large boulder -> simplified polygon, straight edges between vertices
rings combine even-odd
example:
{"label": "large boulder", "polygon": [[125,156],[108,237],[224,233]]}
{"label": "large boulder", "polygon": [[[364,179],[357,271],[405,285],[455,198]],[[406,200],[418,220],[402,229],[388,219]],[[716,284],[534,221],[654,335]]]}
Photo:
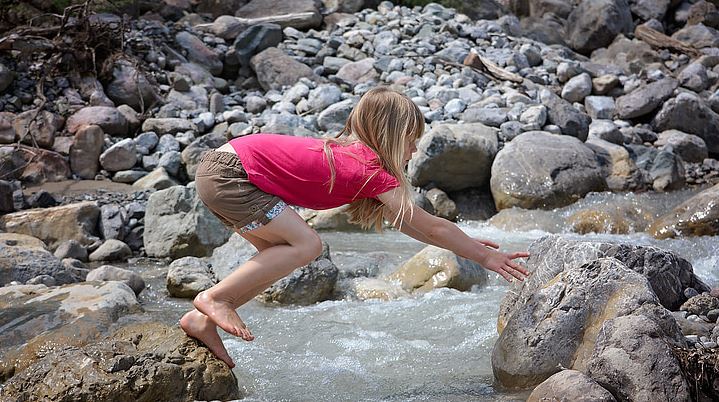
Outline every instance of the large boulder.
{"label": "large boulder", "polygon": [[443,124],[436,127],[421,138],[417,146],[417,151],[409,162],[408,171],[412,184],[420,187],[431,183],[445,191],[451,191],[474,187],[481,187],[486,185],[490,177],[489,172],[498,149],[497,131],[480,123],[460,124]]}
{"label": "large boulder", "polygon": [[631,92],[616,99],[615,107],[618,117],[624,119],[628,119],[640,117],[650,113],[665,102],[664,101],[671,97],[674,91],[679,85],[678,81],[672,78],[665,78],[638,88]]}
{"label": "large boulder", "polygon": [[[0,333],[0,345],[4,345],[0,352],[0,380],[5,380],[19,373],[59,345],[71,347],[79,347],[99,338],[116,321],[121,317],[131,313],[141,312],[141,308],[133,291],[126,284],[119,282],[84,282],[49,288],[43,285],[28,285],[8,286],[0,288],[0,307],[3,312],[3,329]],[[79,359],[71,362],[77,366]]]}
{"label": "large boulder", "polygon": [[227,138],[222,134],[207,134],[196,139],[183,150],[181,154],[181,160],[185,165],[188,176],[194,179],[196,170],[201,158],[207,151],[218,148],[222,145],[227,142]]}
{"label": "large boulder", "polygon": [[492,193],[498,210],[516,206],[527,209],[543,208],[549,209],[568,205],[592,191],[602,191],[607,187],[602,172],[593,151],[576,138],[568,136],[536,131],[521,134],[499,151],[492,165],[490,184]]}
{"label": "large boulder", "polygon": [[55,135],[62,127],[63,121],[59,116],[47,111],[41,111],[34,109],[18,114],[13,124],[15,133],[22,142],[28,145],[37,145],[43,148],[51,148],[55,139]]}
{"label": "large boulder", "polygon": [[214,75],[218,75],[222,72],[223,64],[218,54],[203,43],[203,41],[191,33],[183,30],[177,33],[175,37],[176,44],[187,53],[187,58],[191,61],[205,67],[208,71]]}
{"label": "large boulder", "polygon": [[[685,344],[682,334],[669,312],[660,305],[645,276],[631,270],[615,258],[600,258],[581,265],[570,265],[555,277],[547,277],[543,285],[535,290],[525,302],[517,306],[495,344],[492,354],[492,366],[496,379],[505,386],[515,388],[527,388],[539,384],[560,370],[559,366],[584,371],[594,358],[595,345],[608,320],[636,314],[640,318],[646,314],[646,321],[656,321],[662,330],[654,334],[658,342],[671,342],[678,345]],[[665,400],[661,391],[662,374],[647,375],[642,371],[625,373],[635,382],[650,376],[652,386],[649,400]],[[637,355],[635,365],[650,366],[656,353]],[[682,374],[672,371],[670,381],[683,382]]]}
{"label": "large boulder", "polygon": [[689,134],[676,130],[669,130],[660,133],[657,140],[654,145],[658,147],[669,147],[686,162],[697,163],[702,163],[708,156],[708,152],[706,143],[702,138],[695,135]]}
{"label": "large boulder", "polygon": [[159,96],[151,83],[147,78],[143,72],[138,70],[129,61],[121,60],[115,63],[112,72],[112,80],[107,86],[107,96],[117,105],[127,105],[137,111],[144,111],[149,109],[159,98]]}
{"label": "large boulder", "polygon": [[104,134],[100,126],[94,125],[88,125],[77,130],[70,152],[70,165],[72,172],[81,178],[86,179],[94,179],[99,170],[99,160],[104,144]]}
{"label": "large boulder", "polygon": [[313,0],[297,0],[290,2],[282,0],[253,0],[236,11],[235,16],[250,19],[260,18],[267,19],[276,16],[284,16],[275,22],[283,27],[292,27],[298,29],[303,29],[318,28],[322,22],[322,16],[317,7],[317,2]]}
{"label": "large boulder", "polygon": [[133,324],[119,329],[112,336],[83,347],[51,347],[41,359],[10,379],[0,393],[0,397],[24,400],[47,400],[68,401],[72,400],[159,401],[228,400],[243,398],[236,378],[226,364],[219,360],[206,348],[184,334],[181,329],[154,322]]}
{"label": "large boulder", "polygon": [[626,0],[595,0],[581,2],[570,14],[567,19],[567,41],[571,48],[583,54],[587,54],[596,49],[609,45],[618,33],[631,33],[633,29],[633,23],[631,13]]}
{"label": "large boulder", "polygon": [[144,245],[147,256],[180,258],[189,255],[198,256],[205,256],[210,254],[214,248],[225,243],[229,237],[231,233],[204,205],[198,196],[194,187],[175,186],[164,190],[157,191],[151,195],[148,202],[145,216]]}
{"label": "large boulder", "polygon": [[57,207],[28,210],[5,215],[0,218],[0,228],[8,232],[30,235],[39,238],[47,245],[49,249],[53,250],[61,243],[67,240],[75,240],[84,245],[89,245],[98,240],[97,233],[97,225],[100,209],[95,202],[81,202]]}
{"label": "large boulder", "polygon": [[566,401],[589,402],[617,402],[613,395],[591,378],[579,371],[567,369],[559,372],[551,376],[534,389],[528,398],[526,402]]}
{"label": "large boulder", "polygon": [[127,118],[114,107],[100,106],[92,106],[83,108],[76,112],[68,118],[66,125],[67,130],[74,135],[82,127],[88,125],[96,125],[101,127],[104,133],[111,135],[124,136],[128,134],[128,125]]}
{"label": "large boulder", "polygon": [[237,267],[251,258],[258,251],[252,244],[237,233],[233,233],[226,243],[214,249],[208,261],[217,280],[222,280],[232,273]]}
{"label": "large boulder", "polygon": [[123,283],[130,287],[137,296],[146,286],[144,281],[140,275],[133,271],[109,265],[103,265],[92,270],[87,274],[86,281],[90,282],[91,281],[105,282],[110,281],[118,281]]}
{"label": "large boulder", "polygon": [[78,282],[84,280],[86,272],[82,270],[76,270],[66,266],[56,257],[45,248],[45,244],[39,239],[27,235],[11,233],[0,233],[0,287],[14,281],[24,283],[40,275],[46,275],[52,277],[57,285]]}
{"label": "large boulder", "polygon": [[199,293],[213,286],[216,282],[214,273],[209,265],[199,258],[187,256],[179,259],[172,262],[169,267],[166,279],[166,286],[169,293],[172,297],[189,298],[193,298]]}
{"label": "large boulder", "polygon": [[322,254],[305,266],[297,269],[271,286],[256,298],[267,303],[309,305],[332,298],[339,273],[338,269],[331,260],[328,245],[324,244]]}
{"label": "large boulder", "polygon": [[709,153],[715,154],[719,154],[719,114],[715,113],[698,95],[690,92],[682,92],[675,97],[665,102],[660,110],[655,116],[652,122],[655,131],[660,132],[673,129],[701,137],[705,142]]}
{"label": "large boulder", "polygon": [[660,239],[670,238],[678,236],[714,236],[719,234],[719,183],[717,185],[702,191],[684,202],[671,211],[657,219],[648,230],[647,232]]}
{"label": "large boulder", "polygon": [[[18,179],[26,183],[33,184],[37,184],[49,181],[63,181],[70,177],[71,171],[67,158],[59,153],[53,151],[31,147],[27,147],[20,145],[15,150],[16,155],[24,161],[15,170],[20,172]],[[10,163],[15,163],[12,159]]]}
{"label": "large boulder", "polygon": [[279,25],[270,23],[259,23],[251,26],[237,36],[233,45],[236,59],[240,66],[248,66],[252,57],[256,54],[270,47],[276,47],[283,39],[282,29]]}
{"label": "large boulder", "polygon": [[460,257],[449,251],[433,246],[427,246],[403,264],[395,271],[388,276],[388,280],[399,282],[404,290],[410,293],[423,293],[438,288],[446,287],[464,291],[470,290],[473,285],[486,285],[488,278],[487,271],[478,264],[470,260]]}
{"label": "large boulder", "polygon": [[629,152],[622,146],[591,136],[586,140],[586,145],[593,150],[602,169],[608,189],[612,191],[631,191],[642,190],[644,186],[644,177],[641,171],[632,158]]}
{"label": "large boulder", "polygon": [[498,330],[502,332],[511,316],[532,297],[536,290],[542,288],[553,278],[569,267],[580,266],[601,258],[614,258],[630,269],[642,274],[646,278],[662,306],[670,310],[676,310],[686,301],[685,290],[691,287],[701,292],[710,290],[694,273],[691,264],[686,260],[670,252],[655,247],[601,242],[587,242],[572,240],[556,235],[544,237],[534,242],[529,248],[530,256],[527,262],[527,267],[533,273],[528,278],[505,295],[500,305],[498,317]]}
{"label": "large boulder", "polygon": [[288,55],[283,51],[275,47],[270,47],[251,58],[250,65],[257,75],[257,79],[264,90],[276,89],[278,90],[285,86],[291,86],[295,84],[303,77],[307,77],[314,80],[318,79],[315,75],[310,67],[297,61]]}

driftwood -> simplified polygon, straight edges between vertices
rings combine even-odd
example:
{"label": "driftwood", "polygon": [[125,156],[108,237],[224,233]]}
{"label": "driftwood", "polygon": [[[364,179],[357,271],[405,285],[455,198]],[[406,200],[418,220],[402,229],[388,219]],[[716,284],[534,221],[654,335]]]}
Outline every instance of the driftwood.
{"label": "driftwood", "polygon": [[658,31],[643,25],[638,25],[634,32],[635,37],[647,43],[651,46],[657,48],[667,48],[684,53],[694,58],[701,56],[702,54],[699,50],[685,43],[670,37]]}
{"label": "driftwood", "polygon": [[217,18],[222,18],[228,27],[225,32],[220,32],[215,29],[215,23],[199,24],[193,27],[202,31],[211,32],[216,35],[222,34],[224,39],[233,39],[250,26],[262,23],[287,23],[291,25],[292,22],[313,16],[313,12],[305,12],[301,13],[292,13],[288,14],[272,15],[264,17],[254,18],[246,18],[230,16],[222,16]]}
{"label": "driftwood", "polygon": [[521,83],[524,81],[523,77],[505,70],[487,58],[482,56],[472,49],[463,62],[464,65],[471,67],[480,71],[485,72],[494,77],[501,80],[514,82],[517,83]]}

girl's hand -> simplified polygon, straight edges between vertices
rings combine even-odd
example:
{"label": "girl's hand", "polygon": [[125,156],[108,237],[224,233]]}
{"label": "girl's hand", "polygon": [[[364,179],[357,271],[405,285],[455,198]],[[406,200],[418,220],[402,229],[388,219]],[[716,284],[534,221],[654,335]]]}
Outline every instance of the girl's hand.
{"label": "girl's hand", "polygon": [[530,274],[523,266],[513,260],[520,258],[529,257],[529,252],[524,252],[504,253],[493,250],[487,250],[488,254],[482,266],[487,269],[498,273],[506,280],[511,283],[516,279],[522,281]]}
{"label": "girl's hand", "polygon": [[475,238],[474,240],[483,246],[494,249],[499,249],[499,244],[489,240]]}

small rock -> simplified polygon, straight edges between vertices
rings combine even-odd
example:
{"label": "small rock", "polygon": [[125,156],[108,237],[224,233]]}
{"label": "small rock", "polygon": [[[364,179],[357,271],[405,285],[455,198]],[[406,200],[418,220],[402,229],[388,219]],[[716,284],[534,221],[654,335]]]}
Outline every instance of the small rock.
{"label": "small rock", "polygon": [[132,271],[110,265],[103,265],[90,271],[87,276],[86,281],[119,281],[128,285],[134,292],[137,296],[145,287],[145,283],[140,275]]}
{"label": "small rock", "polygon": [[100,163],[105,170],[112,172],[123,170],[127,170],[133,167],[137,161],[137,152],[134,140],[127,138],[113,145],[100,155]]}
{"label": "small rock", "polygon": [[55,250],[54,254],[58,259],[63,260],[67,258],[75,259],[84,262],[88,261],[88,253],[85,247],[75,240],[69,240],[60,244],[56,250]]}
{"label": "small rock", "polygon": [[89,261],[123,261],[132,256],[132,251],[127,244],[119,240],[113,239],[107,240],[93,252],[89,256]]}

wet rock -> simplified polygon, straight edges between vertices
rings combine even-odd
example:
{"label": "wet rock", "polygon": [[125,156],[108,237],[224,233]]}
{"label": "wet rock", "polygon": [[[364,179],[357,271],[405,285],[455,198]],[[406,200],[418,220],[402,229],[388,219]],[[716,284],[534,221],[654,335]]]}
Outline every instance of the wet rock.
{"label": "wet rock", "polygon": [[[614,318],[632,315],[635,322],[643,319],[649,323],[660,322],[652,327],[658,342],[671,342],[682,344],[683,336],[669,312],[660,305],[646,278],[614,258],[601,258],[581,265],[571,264],[554,277],[546,277],[543,285],[533,291],[525,303],[517,306],[517,310],[510,316],[501,332],[492,352],[492,366],[495,377],[503,385],[515,388],[526,388],[539,384],[559,370],[558,365],[581,371],[586,366],[595,362],[595,343],[600,343],[606,322]],[[646,374],[629,372],[628,381],[640,381]],[[637,364],[651,363],[651,357],[637,356]],[[668,351],[669,347],[665,345],[660,352]],[[572,342],[560,341],[572,338]],[[678,380],[684,381],[680,374]]]}
{"label": "wet rock", "polygon": [[360,225],[349,222],[350,216],[346,211],[346,207],[341,207],[325,210],[313,210],[305,209],[299,213],[309,226],[316,230],[356,231],[362,230]]}
{"label": "wet rock", "polygon": [[104,282],[111,281],[117,281],[125,284],[132,289],[135,295],[139,295],[141,291],[145,288],[145,283],[140,275],[130,270],[117,267],[110,265],[103,265],[90,271],[85,280],[89,282],[94,281]]}
{"label": "wet rock", "polygon": [[194,177],[198,165],[202,156],[210,150],[218,148],[227,142],[226,137],[222,134],[209,134],[198,138],[183,150],[181,156],[186,168],[188,176]]}
{"label": "wet rock", "polygon": [[594,208],[585,209],[575,212],[567,218],[567,222],[571,225],[572,231],[580,234],[597,233],[628,234],[642,232],[654,221],[654,215],[653,211],[631,203],[624,205],[601,205]]}
{"label": "wet rock", "polygon": [[187,52],[187,58],[191,61],[206,67],[211,74],[218,75],[222,72],[223,65],[217,53],[205,45],[199,38],[187,31],[180,31],[175,37],[175,42],[179,47]]}
{"label": "wet rock", "polygon": [[577,110],[569,103],[548,90],[544,89],[540,91],[540,97],[542,102],[548,109],[548,122],[555,125],[561,129],[562,134],[576,137],[582,141],[586,140],[588,133],[588,129],[591,119],[588,115]]}
{"label": "wet rock", "polygon": [[399,282],[404,290],[411,293],[425,293],[437,288],[447,287],[463,291],[471,290],[472,286],[486,284],[488,279],[487,271],[478,264],[470,260],[457,256],[450,252],[434,246],[427,246],[399,267],[386,278],[390,280]]}
{"label": "wet rock", "polygon": [[657,147],[664,147],[668,146],[686,162],[702,163],[708,157],[708,153],[705,141],[701,138],[691,134],[687,134],[677,130],[668,130],[659,134],[657,141],[653,144]]}
{"label": "wet rock", "polygon": [[88,260],[88,253],[86,248],[76,240],[68,240],[60,244],[55,251],[54,254],[58,259],[63,260],[66,258],[76,259],[77,260],[87,262]]}
{"label": "wet rock", "polygon": [[682,92],[674,98],[667,101],[657,113],[652,122],[652,126],[658,132],[674,129],[681,131],[685,133],[697,135],[705,141],[707,148],[710,153],[719,153],[719,114],[713,112],[699,96],[695,94],[686,92]]}
{"label": "wet rock", "polygon": [[375,278],[360,277],[349,280],[343,283],[344,293],[354,298],[361,300],[381,300],[386,301],[398,299],[404,297],[408,297],[410,294],[399,286],[381,279]]}
{"label": "wet rock", "polygon": [[521,134],[499,151],[492,165],[490,184],[493,197],[498,210],[515,206],[529,209],[538,208],[548,209],[568,205],[592,191],[601,191],[607,187],[593,151],[576,138],[536,131]]}
{"label": "wet rock", "polygon": [[719,309],[719,298],[714,297],[708,294],[700,294],[691,298],[684,303],[680,308],[681,311],[686,311],[691,314],[705,316],[712,310]]}
{"label": "wet rock", "polygon": [[278,48],[272,47],[264,50],[253,57],[249,63],[257,75],[258,80],[263,89],[267,90],[274,89],[280,89],[284,86],[291,86],[298,82],[300,78],[307,77],[313,80],[317,79],[310,67],[297,61]]}
{"label": "wet rock", "polygon": [[233,45],[238,61],[240,66],[249,66],[252,56],[268,48],[277,46],[283,39],[282,29],[280,25],[269,23],[254,24],[248,28],[237,36]]}
{"label": "wet rock", "polygon": [[581,2],[571,13],[567,19],[567,41],[571,48],[583,54],[589,54],[592,50],[609,45],[618,33],[630,33],[634,29],[630,11],[625,0],[599,0],[590,2]]}
{"label": "wet rock", "polygon": [[[149,118],[144,121],[142,127],[142,131],[146,132],[150,131],[154,132],[161,137],[160,140],[162,140],[162,136],[169,134],[176,134],[182,132],[191,131],[196,132],[198,131],[196,125],[189,120],[180,118]],[[175,150],[179,151],[179,147]]]}
{"label": "wet rock", "polygon": [[170,177],[167,171],[163,167],[158,167],[148,174],[139,179],[133,183],[133,187],[140,189],[148,189],[163,190],[178,185],[179,183]]}
{"label": "wet rock", "polygon": [[716,235],[719,231],[719,207],[716,201],[719,196],[719,184],[701,192],[684,202],[668,213],[658,218],[647,231],[658,239],[670,238],[678,236],[691,236]]}
{"label": "wet rock", "polygon": [[670,149],[666,148],[659,151],[653,161],[649,174],[652,181],[652,188],[657,191],[669,191],[678,189],[683,187],[685,183],[685,173],[682,159]]}
{"label": "wet rock", "polygon": [[435,188],[428,190],[426,196],[434,208],[436,215],[445,219],[452,221],[456,220],[459,212],[456,205],[453,200],[451,200],[447,194],[438,188]]}
{"label": "wet rock", "polygon": [[69,117],[65,126],[69,132],[75,134],[81,127],[89,125],[99,125],[103,132],[110,135],[123,136],[128,135],[128,123],[123,114],[113,107],[99,106],[89,106],[81,109]]}
{"label": "wet rock", "polygon": [[658,107],[671,96],[679,84],[675,79],[667,78],[649,84],[639,88],[626,95],[617,98],[616,103],[616,109],[618,117],[625,119],[629,119],[643,116],[650,113]]}
{"label": "wet rock", "polygon": [[99,160],[102,167],[106,170],[112,172],[123,170],[127,170],[133,167],[137,162],[137,152],[134,140],[127,138],[113,145],[101,154]]}
{"label": "wet rock", "polygon": [[459,125],[455,124],[441,124],[422,137],[417,146],[418,150],[409,163],[408,171],[412,184],[420,187],[432,183],[444,191],[450,191],[486,185],[488,179],[490,166],[497,152],[498,145],[496,131],[480,123]]}
{"label": "wet rock", "polygon": [[506,294],[500,306],[498,322],[498,330],[502,332],[510,316],[521,306],[526,304],[538,288],[544,287],[553,278],[569,267],[580,266],[601,258],[615,258],[632,270],[640,273],[647,278],[652,289],[662,306],[670,310],[677,310],[686,300],[683,290],[690,287],[703,291],[710,289],[694,274],[691,263],[671,252],[654,247],[600,242],[585,242],[572,240],[556,235],[544,237],[534,242],[529,249],[530,255],[526,265],[533,274],[520,285]]}
{"label": "wet rock", "polygon": [[249,19],[285,15],[293,15],[296,17],[291,19],[285,18],[278,22],[283,28],[290,27],[297,29],[319,28],[322,21],[322,16],[317,8],[317,3],[312,0],[298,0],[291,3],[281,0],[253,0],[235,12],[236,16]]}
{"label": "wet rock", "polygon": [[608,189],[612,191],[634,191],[644,189],[644,179],[641,171],[631,157],[629,152],[622,146],[591,136],[590,136],[585,144],[594,152],[601,167]]}
{"label": "wet rock", "polygon": [[40,111],[33,109],[18,115],[15,119],[13,125],[16,134],[24,144],[31,145],[37,144],[39,146],[45,148],[52,148],[54,141],[56,132],[62,127],[63,121],[59,116],[47,111]]}
{"label": "wet rock", "polygon": [[567,369],[559,372],[551,376],[535,388],[527,399],[527,402],[540,402],[552,400],[562,400],[608,402],[616,402],[614,396],[590,377],[579,371]]}
{"label": "wet rock", "polygon": [[142,71],[137,70],[129,61],[121,60],[115,63],[112,72],[112,80],[107,86],[107,95],[116,105],[127,105],[137,111],[142,111],[150,109],[153,104],[159,100],[159,96],[151,83]]}
{"label": "wet rock", "polygon": [[[52,288],[48,288],[42,285],[7,286],[0,289],[0,303],[4,312],[15,319],[10,321],[0,335],[0,343],[5,346],[0,352],[0,378],[6,380],[11,377],[16,381],[21,378],[22,372],[60,345],[64,347],[80,347],[95,340],[108,329],[111,324],[124,315],[142,311],[133,291],[122,282],[91,283],[83,282]],[[28,390],[34,388],[25,383],[21,388],[3,389],[0,400],[12,394],[15,400],[23,389]],[[66,361],[76,368],[80,367],[78,358]],[[44,384],[42,380],[34,379],[35,384]]]}
{"label": "wet rock", "polygon": [[40,239],[30,236],[12,233],[0,233],[0,285],[5,285],[13,281],[24,283],[40,275],[47,275],[55,279],[57,284],[64,284],[77,282],[83,280],[82,276],[73,270],[66,268],[59,259],[54,256],[46,249],[44,244]]}
{"label": "wet rock", "polygon": [[307,265],[297,269],[271,286],[257,297],[261,301],[269,303],[309,305],[329,299],[333,294],[339,273],[338,269],[331,260],[328,245],[324,243],[322,254]]}
{"label": "wet rock", "polygon": [[73,145],[70,151],[70,165],[72,173],[84,179],[93,179],[99,170],[99,160],[104,144],[104,134],[100,126],[94,125],[88,125],[78,129],[75,135]]}
{"label": "wet rock", "polygon": [[194,187],[175,186],[170,188],[153,193],[149,199],[145,216],[144,246],[148,256],[178,258],[190,255],[197,256],[208,256],[214,248],[225,243],[229,237],[231,233],[204,205],[197,195]]}
{"label": "wet rock", "polygon": [[98,240],[96,236],[97,221],[100,212],[99,208],[95,202],[82,202],[50,208],[30,210],[12,213],[0,217],[0,227],[7,232],[30,235],[38,238],[45,242],[50,249],[55,249],[62,242],[68,240],[76,240],[81,244],[87,246]]}
{"label": "wet rock", "polygon": [[[235,377],[225,363],[219,360],[205,347],[185,335],[181,329],[154,322],[132,324],[115,331],[112,336],[81,347],[54,347],[39,360],[8,381],[0,396],[10,395],[29,400],[45,397],[54,400],[167,400],[179,401],[202,400],[231,400],[243,397]],[[79,366],[78,361],[87,363]],[[84,380],[76,381],[80,376]]]}
{"label": "wet rock", "polygon": [[185,298],[193,298],[199,293],[215,285],[216,281],[213,271],[206,262],[196,257],[184,257],[172,262],[167,273],[166,284],[167,289],[170,295],[174,297]]}

